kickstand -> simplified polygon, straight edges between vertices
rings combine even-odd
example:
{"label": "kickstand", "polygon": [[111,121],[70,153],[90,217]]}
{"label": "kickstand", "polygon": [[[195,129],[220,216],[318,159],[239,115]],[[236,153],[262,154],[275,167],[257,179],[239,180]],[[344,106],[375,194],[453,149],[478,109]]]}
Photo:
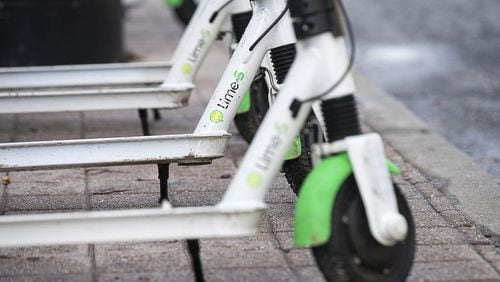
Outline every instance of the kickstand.
{"label": "kickstand", "polygon": [[153,109],[154,120],[156,121],[161,120],[162,116],[161,118],[161,114],[159,110],[160,109]]}
{"label": "kickstand", "polygon": [[163,200],[169,200],[168,195],[168,187],[169,169],[169,165],[168,163],[166,164],[158,164],[158,177],[160,181],[160,196],[159,200],[160,204]]}
{"label": "kickstand", "polygon": [[141,123],[143,134],[145,136],[149,136],[150,134],[149,126],[148,121],[148,113],[146,109],[139,109],[138,111]]}

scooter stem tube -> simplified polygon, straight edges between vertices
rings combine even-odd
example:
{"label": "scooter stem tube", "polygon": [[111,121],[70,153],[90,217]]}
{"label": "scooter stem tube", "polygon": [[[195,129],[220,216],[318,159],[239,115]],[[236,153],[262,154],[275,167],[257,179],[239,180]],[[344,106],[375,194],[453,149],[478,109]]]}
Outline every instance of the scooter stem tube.
{"label": "scooter stem tube", "polygon": [[[255,5],[252,18],[237,47],[224,73],[195,130],[195,133],[199,133],[223,131],[227,131],[247,90],[250,86],[255,75],[273,39],[274,30],[272,30],[250,51],[250,47],[268,27],[284,8],[286,2],[283,0],[273,1],[259,0]],[[281,11],[277,7],[276,2],[282,3]]]}
{"label": "scooter stem tube", "polygon": [[250,10],[250,5],[247,0],[235,0],[227,6],[223,6],[228,0],[201,0],[177,47],[172,60],[172,66],[165,80],[162,85],[185,83],[192,84],[201,64],[205,58],[210,48],[216,39],[225,18],[232,12],[241,12],[245,6]]}

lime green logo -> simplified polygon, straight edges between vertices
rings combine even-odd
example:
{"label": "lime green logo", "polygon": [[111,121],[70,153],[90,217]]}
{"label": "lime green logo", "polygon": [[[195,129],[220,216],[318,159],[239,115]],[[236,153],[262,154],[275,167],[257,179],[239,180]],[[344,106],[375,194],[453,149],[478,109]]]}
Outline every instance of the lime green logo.
{"label": "lime green logo", "polygon": [[188,75],[186,74],[190,74],[192,71],[192,66],[189,64],[184,64],[181,69],[182,73]]}
{"label": "lime green logo", "polygon": [[237,81],[241,81],[245,78],[245,74],[243,72],[235,71],[233,74],[233,75],[236,79]]}
{"label": "lime green logo", "polygon": [[275,126],[275,130],[280,134],[285,134],[288,130],[288,125],[285,123],[276,123]]}
{"label": "lime green logo", "polygon": [[219,123],[223,121],[223,113],[221,111],[215,110],[211,112],[210,116],[210,120],[214,123]]}
{"label": "lime green logo", "polygon": [[262,177],[260,173],[256,172],[253,172],[248,175],[247,180],[248,185],[254,188],[258,188],[262,183]]}
{"label": "lime green logo", "polygon": [[209,37],[210,35],[210,31],[208,30],[202,30],[201,33],[202,37],[205,38]]}

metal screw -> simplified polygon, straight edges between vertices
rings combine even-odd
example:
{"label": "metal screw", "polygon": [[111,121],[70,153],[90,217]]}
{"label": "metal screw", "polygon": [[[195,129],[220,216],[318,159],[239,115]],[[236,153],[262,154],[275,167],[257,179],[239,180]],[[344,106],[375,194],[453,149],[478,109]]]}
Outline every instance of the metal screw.
{"label": "metal screw", "polygon": [[344,216],[341,217],[341,219],[342,223],[347,224],[349,223],[349,221],[348,217],[344,215]]}
{"label": "metal screw", "polygon": [[4,175],[2,178],[2,183],[3,185],[7,185],[11,183],[11,180],[9,175]]}
{"label": "metal screw", "polygon": [[354,257],[353,260],[354,264],[359,265],[361,264],[361,259],[358,257]]}

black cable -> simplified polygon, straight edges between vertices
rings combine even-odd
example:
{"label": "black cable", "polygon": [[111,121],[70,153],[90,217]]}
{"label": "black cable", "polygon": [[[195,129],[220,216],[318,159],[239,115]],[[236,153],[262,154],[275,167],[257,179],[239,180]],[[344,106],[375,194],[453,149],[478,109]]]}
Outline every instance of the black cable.
{"label": "black cable", "polygon": [[[279,15],[271,24],[257,39],[254,43],[250,46],[249,51],[253,51],[253,50],[256,46],[270,31],[281,19],[286,13],[288,10],[288,2],[285,7],[281,13]],[[267,0],[270,1],[272,0]]]}
{"label": "black cable", "polygon": [[279,88],[276,85],[274,81],[273,75],[270,70],[264,67],[261,67],[262,70],[269,76],[270,82],[272,89],[276,91],[277,92],[279,92]]}
{"label": "black cable", "polygon": [[338,1],[342,14],[344,18],[345,24],[348,34],[351,47],[348,64],[344,72],[340,78],[330,87],[325,91],[318,95],[307,99],[302,101],[295,98],[290,107],[292,111],[292,116],[296,117],[303,103],[310,102],[320,99],[332,91],[342,83],[350,72],[353,66],[355,58],[356,48],[354,35],[350,21],[347,13],[343,4],[342,0]]}
{"label": "black cable", "polygon": [[228,1],[224,3],[221,7],[212,14],[209,20],[209,23],[213,23],[213,22],[216,18],[221,10],[222,10],[228,5],[235,0],[228,0]]}

